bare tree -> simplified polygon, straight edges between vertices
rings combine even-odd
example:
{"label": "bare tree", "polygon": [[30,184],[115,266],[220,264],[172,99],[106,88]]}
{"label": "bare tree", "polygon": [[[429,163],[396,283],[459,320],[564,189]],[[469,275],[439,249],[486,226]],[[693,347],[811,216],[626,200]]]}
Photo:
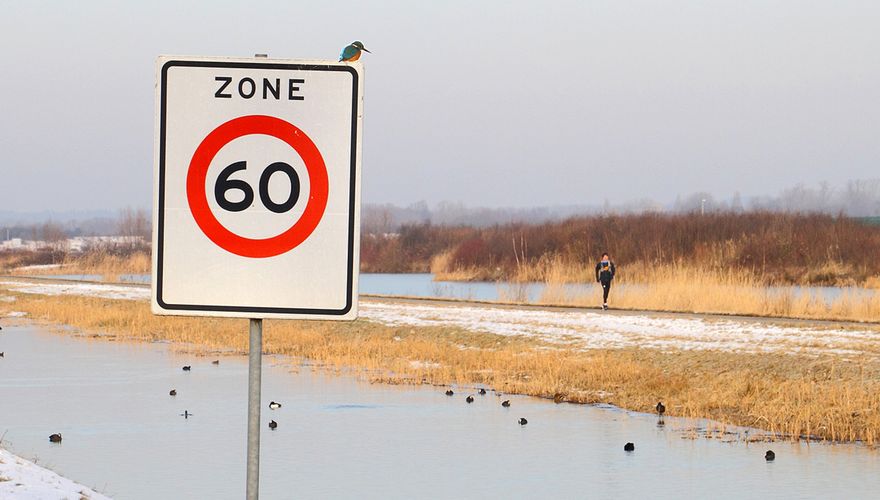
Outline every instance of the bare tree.
{"label": "bare tree", "polygon": [[151,228],[150,221],[148,216],[146,210],[140,208],[136,209],[128,207],[120,211],[117,230],[119,235],[124,237],[128,245],[133,248],[143,244],[150,239]]}

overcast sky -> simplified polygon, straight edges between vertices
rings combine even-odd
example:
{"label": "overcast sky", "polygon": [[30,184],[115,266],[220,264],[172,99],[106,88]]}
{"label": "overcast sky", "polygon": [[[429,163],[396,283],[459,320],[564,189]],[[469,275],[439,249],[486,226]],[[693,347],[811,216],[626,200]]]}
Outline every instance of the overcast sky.
{"label": "overcast sky", "polygon": [[429,2],[153,1],[0,1],[0,103],[0,210],[114,209],[127,206],[149,207],[152,193],[155,58],[159,55],[251,56],[257,51],[284,58],[336,58],[343,45],[360,38],[374,53],[365,55],[365,109],[363,159],[363,201],[408,204],[419,200],[464,202],[469,205],[517,207],[624,202],[644,197],[663,202],[703,189],[717,196],[771,194],[800,182],[842,184],[851,178],[880,178],[880,1],[862,1],[630,1],[522,2]]}

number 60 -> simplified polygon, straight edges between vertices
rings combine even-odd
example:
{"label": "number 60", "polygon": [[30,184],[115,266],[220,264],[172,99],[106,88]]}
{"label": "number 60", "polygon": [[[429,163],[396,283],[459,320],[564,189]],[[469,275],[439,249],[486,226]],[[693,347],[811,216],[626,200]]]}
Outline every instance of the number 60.
{"label": "number 60", "polygon": [[[282,162],[275,162],[266,167],[259,179],[259,188],[260,198],[264,206],[269,210],[276,213],[284,213],[293,208],[298,200],[300,193],[300,182],[299,177],[292,165]],[[220,173],[214,187],[214,195],[219,206],[225,210],[233,212],[239,212],[248,208],[254,200],[254,193],[252,188],[245,180],[228,179],[232,174],[247,168],[246,161],[238,161],[228,166]],[[287,175],[291,186],[290,193],[287,200],[280,204],[275,203],[271,198],[268,191],[269,182],[272,175],[277,172],[282,172]],[[240,190],[243,194],[243,200],[236,202],[230,201],[226,196],[227,192],[234,189]]]}

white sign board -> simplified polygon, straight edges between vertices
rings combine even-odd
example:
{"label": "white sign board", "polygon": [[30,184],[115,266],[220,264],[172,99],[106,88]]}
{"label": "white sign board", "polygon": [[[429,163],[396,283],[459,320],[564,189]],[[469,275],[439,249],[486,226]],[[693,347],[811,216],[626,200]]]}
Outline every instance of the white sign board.
{"label": "white sign board", "polygon": [[220,316],[259,318],[351,319],[357,316],[357,286],[359,253],[360,158],[363,81],[361,63],[251,59],[159,57],[157,81],[153,232],[152,310],[156,314]]}

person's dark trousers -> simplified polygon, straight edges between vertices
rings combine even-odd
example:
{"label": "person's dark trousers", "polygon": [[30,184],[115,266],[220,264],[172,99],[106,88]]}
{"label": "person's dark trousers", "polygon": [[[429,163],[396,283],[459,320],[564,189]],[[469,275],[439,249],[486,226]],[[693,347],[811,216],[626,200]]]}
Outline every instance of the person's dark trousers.
{"label": "person's dark trousers", "polygon": [[611,285],[611,280],[601,280],[600,282],[602,286],[603,290],[603,304],[607,303],[608,297],[610,291]]}

